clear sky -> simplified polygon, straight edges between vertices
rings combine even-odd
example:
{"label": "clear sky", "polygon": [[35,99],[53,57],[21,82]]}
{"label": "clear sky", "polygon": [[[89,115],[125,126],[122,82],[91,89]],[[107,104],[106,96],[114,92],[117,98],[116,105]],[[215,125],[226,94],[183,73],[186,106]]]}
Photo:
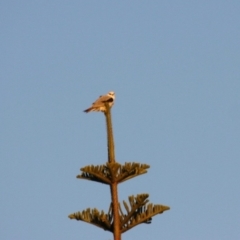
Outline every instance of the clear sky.
{"label": "clear sky", "polygon": [[151,168],[146,174],[119,185],[119,200],[126,200],[130,194],[150,193],[150,203],[169,205],[172,209],[154,217],[151,225],[143,224],[123,234],[122,239],[209,240],[240,239],[240,39],[240,1],[206,0],[200,1],[178,0],[148,1],[136,0],[108,1],[104,0],[76,1],[24,1],[1,1],[0,6],[0,162],[0,239],[6,240],[79,239],[113,239],[111,234],[84,222],[67,219],[69,214],[90,207],[108,211],[110,200],[109,188],[105,185],[77,179],[81,166],[103,164],[107,161],[106,128],[103,113],[82,113],[100,95],[112,90],[116,92],[116,100],[112,113],[117,161],[121,163],[133,161],[149,164]]}

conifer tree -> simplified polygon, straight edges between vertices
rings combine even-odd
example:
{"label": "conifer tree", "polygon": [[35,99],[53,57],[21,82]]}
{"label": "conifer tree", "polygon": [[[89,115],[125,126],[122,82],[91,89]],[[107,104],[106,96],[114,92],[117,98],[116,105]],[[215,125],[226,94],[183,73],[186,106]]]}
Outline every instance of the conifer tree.
{"label": "conifer tree", "polygon": [[121,234],[142,223],[151,223],[152,217],[165,211],[171,209],[167,206],[149,203],[148,194],[139,194],[136,196],[129,196],[128,201],[130,202],[123,201],[124,211],[118,200],[118,184],[119,184],[130,179],[141,175],[147,173],[147,170],[150,166],[146,164],[134,163],[136,162],[121,164],[115,161],[115,157],[114,144],[113,131],[111,117],[111,108],[108,102],[104,103],[106,110],[104,113],[106,119],[107,133],[108,161],[106,164],[94,166],[90,165],[84,167],[80,169],[83,172],[76,178],[93,181],[100,183],[105,184],[110,186],[111,200],[109,211],[106,213],[95,208],[91,209],[89,208],[80,212],[76,212],[69,215],[69,218],[83,221],[94,225],[108,231],[112,232],[115,240],[121,240]]}

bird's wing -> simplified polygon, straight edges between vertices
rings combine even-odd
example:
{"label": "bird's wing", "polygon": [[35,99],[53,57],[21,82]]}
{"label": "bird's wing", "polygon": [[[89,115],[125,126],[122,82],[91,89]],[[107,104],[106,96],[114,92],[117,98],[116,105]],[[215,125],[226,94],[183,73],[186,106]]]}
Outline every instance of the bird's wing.
{"label": "bird's wing", "polygon": [[100,96],[93,104],[93,106],[101,105],[106,102],[112,102],[113,100],[113,98],[111,96],[107,95],[102,95],[104,96]]}

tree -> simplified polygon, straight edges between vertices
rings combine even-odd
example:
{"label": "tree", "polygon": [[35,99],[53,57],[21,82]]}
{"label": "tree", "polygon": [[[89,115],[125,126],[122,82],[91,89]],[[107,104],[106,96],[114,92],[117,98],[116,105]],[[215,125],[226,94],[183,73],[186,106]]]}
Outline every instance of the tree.
{"label": "tree", "polygon": [[76,177],[78,178],[93,181],[104,184],[109,185],[111,193],[111,201],[108,213],[94,209],[89,208],[81,212],[77,212],[67,216],[71,219],[81,220],[94,225],[108,231],[112,232],[114,236],[114,240],[121,240],[121,234],[142,223],[151,223],[152,217],[165,211],[171,209],[167,206],[161,205],[154,205],[148,201],[149,194],[140,194],[136,196],[129,196],[129,206],[126,201],[122,202],[126,211],[124,213],[118,199],[118,184],[137,176],[147,173],[147,170],[150,166],[146,164],[134,163],[126,163],[123,165],[115,161],[114,141],[111,117],[111,109],[108,103],[105,103],[106,110],[104,113],[106,119],[107,131],[108,153],[108,161],[106,164],[94,166],[92,165],[86,166],[80,169],[82,173]]}

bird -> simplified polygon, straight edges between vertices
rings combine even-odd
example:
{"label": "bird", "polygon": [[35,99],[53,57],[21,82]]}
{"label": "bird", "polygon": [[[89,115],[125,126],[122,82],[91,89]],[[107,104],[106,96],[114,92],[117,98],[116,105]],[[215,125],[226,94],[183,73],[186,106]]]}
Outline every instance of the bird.
{"label": "bird", "polygon": [[84,110],[85,114],[86,113],[93,111],[97,111],[106,112],[106,110],[105,103],[109,103],[109,107],[111,108],[113,106],[115,98],[115,93],[112,91],[109,92],[105,95],[101,95],[96,101],[92,103],[92,106]]}

